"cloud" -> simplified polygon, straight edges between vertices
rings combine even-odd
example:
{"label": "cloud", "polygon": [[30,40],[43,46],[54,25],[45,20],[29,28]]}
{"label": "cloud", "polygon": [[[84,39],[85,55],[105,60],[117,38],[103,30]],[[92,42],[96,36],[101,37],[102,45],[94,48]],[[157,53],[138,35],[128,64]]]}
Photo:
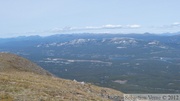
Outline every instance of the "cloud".
{"label": "cloud", "polygon": [[105,29],[116,29],[123,28],[123,26],[121,25],[113,25],[109,24],[107,25],[103,25],[102,28]]}
{"label": "cloud", "polygon": [[101,29],[101,27],[95,26],[87,26],[83,28],[80,29],[85,30],[92,30]]}
{"label": "cloud", "polygon": [[130,25],[123,25],[125,26],[121,25],[117,25],[107,24],[108,25],[97,26],[93,26],[79,27],[71,27],[57,28],[52,29],[51,32],[55,32],[55,33],[60,32],[64,32],[79,31],[94,30],[98,30],[109,29],[131,29],[140,28],[141,26],[136,24]]}
{"label": "cloud", "polygon": [[108,25],[96,26],[87,26],[83,28],[83,27],[80,29],[85,30],[93,30],[106,29],[119,29],[123,27],[122,25],[116,25],[106,24]]}
{"label": "cloud", "polygon": [[[94,33],[103,32],[109,33],[114,32],[122,32],[122,30],[127,30],[127,28],[129,32],[130,30],[128,29],[136,29],[141,28],[141,26],[136,24],[128,25],[120,25],[106,24],[108,25],[97,26],[93,26],[77,27],[72,27],[66,26],[68,27],[58,28],[58,27],[47,30],[39,30],[39,31],[37,30],[25,32],[18,33],[14,33],[14,36],[20,35],[19,36],[23,35],[21,36],[26,35],[24,36],[33,35],[37,35],[37,33],[44,36],[51,35],[55,33],[55,34],[62,33],[75,33],[90,32],[96,32]],[[12,32],[11,35],[13,34]]]}
{"label": "cloud", "polygon": [[176,26],[174,27],[179,26],[180,26],[180,22],[175,22],[170,26]]}
{"label": "cloud", "polygon": [[127,25],[128,28],[140,28],[142,26],[135,24],[131,25]]}
{"label": "cloud", "polygon": [[159,26],[153,26],[150,28],[163,29],[170,29],[179,28],[180,26],[180,22],[175,22],[173,23]]}

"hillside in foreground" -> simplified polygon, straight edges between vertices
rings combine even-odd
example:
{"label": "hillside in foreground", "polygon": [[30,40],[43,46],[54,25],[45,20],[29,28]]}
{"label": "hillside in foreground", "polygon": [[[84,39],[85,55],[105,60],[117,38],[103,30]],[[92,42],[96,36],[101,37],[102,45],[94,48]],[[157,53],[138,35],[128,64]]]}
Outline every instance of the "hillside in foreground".
{"label": "hillside in foreground", "polygon": [[113,100],[117,101],[121,98],[123,93],[120,92],[112,89],[99,87],[88,83],[67,80],[55,77],[51,74],[40,67],[29,61],[28,60],[18,56],[12,54],[4,53],[0,53],[0,101],[2,100],[9,101],[71,101],[69,100],[74,101],[74,100],[81,101],[90,101],[88,100],[100,101]]}

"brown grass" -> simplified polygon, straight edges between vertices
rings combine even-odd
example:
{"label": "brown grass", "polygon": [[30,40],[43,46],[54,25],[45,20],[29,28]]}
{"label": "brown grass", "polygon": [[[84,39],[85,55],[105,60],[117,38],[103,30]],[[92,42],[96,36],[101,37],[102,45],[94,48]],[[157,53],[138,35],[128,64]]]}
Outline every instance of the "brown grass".
{"label": "brown grass", "polygon": [[111,100],[109,99],[115,97],[120,96],[118,97],[122,96],[122,93],[111,89],[98,87],[90,84],[84,84],[84,85],[78,82],[71,81],[49,76],[40,75],[32,73],[26,72],[1,72],[0,75],[0,101],[3,101],[5,98],[5,101],[54,101],[99,101],[97,100],[102,101]]}

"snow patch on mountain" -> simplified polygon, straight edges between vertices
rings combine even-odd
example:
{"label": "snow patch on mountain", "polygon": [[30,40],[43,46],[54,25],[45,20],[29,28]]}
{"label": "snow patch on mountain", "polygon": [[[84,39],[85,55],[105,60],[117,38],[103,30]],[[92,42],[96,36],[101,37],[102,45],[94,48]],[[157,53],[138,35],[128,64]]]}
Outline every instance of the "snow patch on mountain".
{"label": "snow patch on mountain", "polygon": [[115,44],[134,44],[138,43],[136,39],[132,38],[112,38],[110,39],[104,39],[102,40],[103,44],[105,42],[107,42]]}
{"label": "snow patch on mountain", "polygon": [[[138,43],[138,40],[137,40],[133,38],[129,38],[119,37],[121,38],[116,37],[118,38],[113,38],[97,39],[83,39],[79,38],[81,39],[76,39],[66,42],[55,42],[47,44],[42,44],[35,46],[38,47],[44,47],[57,46],[55,47],[70,45],[77,45],[90,44],[88,43],[93,44],[91,43],[96,44],[110,44],[125,45],[133,45]],[[117,47],[120,48],[122,47]]]}
{"label": "snow patch on mountain", "polygon": [[47,44],[40,44],[35,47],[42,47],[45,46],[43,47],[57,46],[58,47],[59,46],[72,45],[79,45],[91,42],[95,42],[97,40],[93,39],[77,39],[70,41],[66,42],[62,42],[58,43],[60,42],[55,42]]}
{"label": "snow patch on mountain", "polygon": [[96,40],[94,39],[77,39],[70,41],[68,44],[72,45],[77,44],[81,44],[89,42],[94,42]]}
{"label": "snow patch on mountain", "polygon": [[157,45],[161,42],[157,41],[152,41],[147,44],[151,45]]}

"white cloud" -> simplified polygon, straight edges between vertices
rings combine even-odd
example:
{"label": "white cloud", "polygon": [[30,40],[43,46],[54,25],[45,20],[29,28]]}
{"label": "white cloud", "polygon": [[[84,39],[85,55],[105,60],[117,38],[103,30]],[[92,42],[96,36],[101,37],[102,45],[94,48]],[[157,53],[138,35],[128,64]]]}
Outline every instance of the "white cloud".
{"label": "white cloud", "polygon": [[[150,32],[151,29],[151,32],[156,33],[170,33],[179,32],[180,30],[179,31],[180,26],[180,22],[173,22],[175,23],[171,23],[157,26],[155,25],[147,27],[148,32]],[[153,32],[153,30],[154,30],[154,31]]]}
{"label": "white cloud", "polygon": [[175,22],[171,25],[174,26],[180,26],[180,22]]}
{"label": "white cloud", "polygon": [[136,24],[130,25],[123,25],[125,26],[121,25],[117,25],[107,24],[108,25],[97,26],[93,26],[79,27],[69,27],[59,28],[55,28],[50,31],[58,33],[56,32],[62,32],[77,31],[82,31],[85,30],[83,31],[88,30],[96,30],[111,29],[129,29],[140,28],[141,26]]}
{"label": "white cloud", "polygon": [[[38,30],[26,32],[16,33],[13,34],[15,35],[26,35],[24,36],[29,35],[37,35],[37,33],[38,33],[44,36],[51,35],[55,33],[55,34],[62,33],[75,33],[90,32],[96,32],[94,33],[103,32],[109,33],[114,32],[123,32],[123,30],[127,30],[127,28],[129,32],[129,29],[136,29],[141,28],[141,26],[136,24],[130,25],[120,25],[106,24],[108,25],[97,26],[93,26],[77,27],[72,27],[66,26],[68,27],[58,28],[58,27],[47,30],[42,30],[36,31]],[[12,36],[12,33],[11,34]]]}
{"label": "white cloud", "polygon": [[154,26],[150,28],[163,29],[172,29],[180,27],[180,22],[175,22],[173,23],[159,26]]}
{"label": "white cloud", "polygon": [[123,28],[123,26],[121,25],[113,25],[109,24],[107,25],[103,25],[102,28],[105,29],[114,29],[119,28]]}
{"label": "white cloud", "polygon": [[83,28],[82,26],[82,29],[87,30],[92,30],[105,29],[119,29],[124,27],[122,25],[118,25],[106,24],[108,25],[96,26],[87,26]]}
{"label": "white cloud", "polygon": [[87,26],[81,29],[85,29],[88,30],[91,29],[89,30],[94,29],[101,29],[101,27],[89,26]]}
{"label": "white cloud", "polygon": [[127,25],[128,28],[140,28],[142,26],[140,25],[135,24],[131,25]]}

